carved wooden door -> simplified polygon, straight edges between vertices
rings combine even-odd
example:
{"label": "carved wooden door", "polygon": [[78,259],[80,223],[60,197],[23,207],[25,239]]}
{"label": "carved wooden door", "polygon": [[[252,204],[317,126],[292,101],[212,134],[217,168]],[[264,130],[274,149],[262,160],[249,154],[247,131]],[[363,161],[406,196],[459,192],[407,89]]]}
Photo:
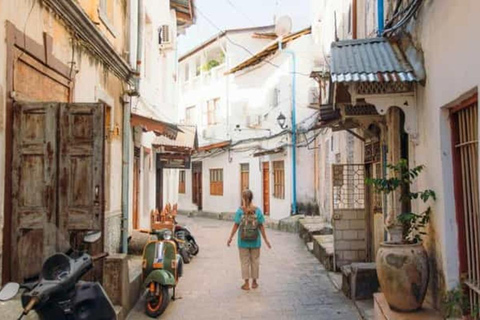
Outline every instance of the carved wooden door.
{"label": "carved wooden door", "polygon": [[[43,260],[54,252],[67,250],[68,242],[75,241],[87,230],[103,230],[104,199],[103,195],[104,131],[104,107],[100,104],[21,103],[17,103],[14,109],[14,145],[12,179],[13,183],[12,194],[12,279],[19,281],[34,276],[39,272]],[[103,237],[92,251],[96,253],[103,249]]]}

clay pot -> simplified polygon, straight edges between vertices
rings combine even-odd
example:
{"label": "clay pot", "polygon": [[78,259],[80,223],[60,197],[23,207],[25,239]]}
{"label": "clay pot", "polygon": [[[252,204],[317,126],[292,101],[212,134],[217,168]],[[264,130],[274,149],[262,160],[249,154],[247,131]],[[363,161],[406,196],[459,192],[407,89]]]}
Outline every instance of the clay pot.
{"label": "clay pot", "polygon": [[386,242],[381,244],[377,253],[376,262],[377,274],[381,289],[387,301],[392,309],[405,312],[414,311],[422,307],[427,289],[429,274],[427,256],[426,251],[421,243],[417,244],[403,244]]}

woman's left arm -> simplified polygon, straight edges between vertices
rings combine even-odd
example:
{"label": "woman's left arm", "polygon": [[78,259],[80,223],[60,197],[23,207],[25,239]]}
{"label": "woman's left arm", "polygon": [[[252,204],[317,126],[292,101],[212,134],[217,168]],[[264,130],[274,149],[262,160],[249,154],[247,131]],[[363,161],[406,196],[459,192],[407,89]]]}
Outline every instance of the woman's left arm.
{"label": "woman's left arm", "polygon": [[267,238],[265,228],[263,224],[260,224],[259,227],[260,230],[263,238],[268,248],[271,249],[271,245]]}

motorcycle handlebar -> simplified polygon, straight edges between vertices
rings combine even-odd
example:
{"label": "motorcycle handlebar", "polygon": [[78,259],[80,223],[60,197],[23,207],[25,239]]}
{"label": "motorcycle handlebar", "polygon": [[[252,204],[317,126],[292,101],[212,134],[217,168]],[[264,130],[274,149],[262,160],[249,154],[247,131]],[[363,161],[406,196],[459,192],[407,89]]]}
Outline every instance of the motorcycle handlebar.
{"label": "motorcycle handlebar", "polygon": [[108,256],[110,254],[108,253],[102,253],[98,254],[94,256],[92,256],[92,261],[96,261],[104,258]]}

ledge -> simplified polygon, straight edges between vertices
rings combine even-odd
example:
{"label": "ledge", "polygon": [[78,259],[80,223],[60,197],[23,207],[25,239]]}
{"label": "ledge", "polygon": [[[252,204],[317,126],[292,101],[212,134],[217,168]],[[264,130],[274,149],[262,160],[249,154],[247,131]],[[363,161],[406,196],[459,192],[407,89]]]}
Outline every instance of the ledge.
{"label": "ledge", "polygon": [[51,8],[67,25],[75,36],[82,40],[86,47],[97,59],[101,61],[117,76],[128,83],[133,84],[133,78],[132,76],[134,72],[129,65],[116,51],[112,45],[93,23],[79,5],[75,1],[55,0],[43,0],[43,2]]}

